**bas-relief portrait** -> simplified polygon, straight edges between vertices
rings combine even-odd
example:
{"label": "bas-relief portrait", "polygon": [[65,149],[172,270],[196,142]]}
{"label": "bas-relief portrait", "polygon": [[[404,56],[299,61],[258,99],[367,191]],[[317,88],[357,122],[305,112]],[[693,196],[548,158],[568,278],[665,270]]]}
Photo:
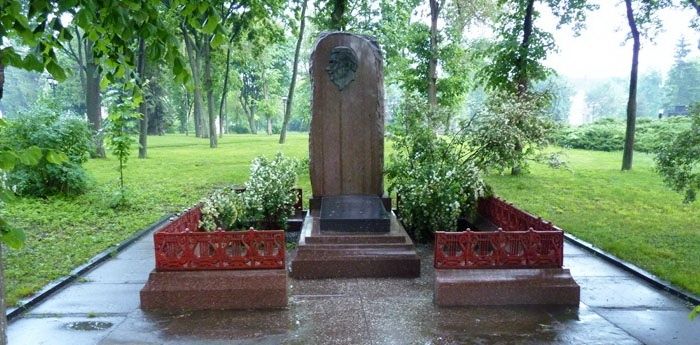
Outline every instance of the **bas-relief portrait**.
{"label": "bas-relief portrait", "polygon": [[339,91],[341,91],[349,85],[354,80],[358,65],[358,61],[355,52],[352,48],[344,46],[337,46],[330,52],[329,63],[326,70],[329,75],[332,82],[337,86]]}

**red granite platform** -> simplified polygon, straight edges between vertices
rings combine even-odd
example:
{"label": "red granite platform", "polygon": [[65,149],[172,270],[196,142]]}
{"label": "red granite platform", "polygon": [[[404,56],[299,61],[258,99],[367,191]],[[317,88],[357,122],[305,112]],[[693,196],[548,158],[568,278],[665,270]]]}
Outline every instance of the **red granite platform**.
{"label": "red granite platform", "polygon": [[568,269],[556,268],[545,268],[543,269],[436,269],[436,275],[434,293],[434,302],[440,306],[473,306],[496,305],[565,305],[578,306],[580,299],[580,287],[573,279]]}
{"label": "red granite platform", "polygon": [[274,270],[233,270],[164,272],[152,271],[148,281],[140,293],[141,308],[145,310],[222,310],[245,309],[270,309],[283,308],[287,306],[287,289],[286,272],[283,268]]}
{"label": "red granite platform", "polygon": [[393,213],[391,215],[391,224],[389,233],[346,232],[320,231],[318,211],[312,211],[305,219],[296,254],[291,263],[291,276],[298,279],[343,278],[372,277],[400,277],[411,278],[420,276],[420,261],[412,241]]}

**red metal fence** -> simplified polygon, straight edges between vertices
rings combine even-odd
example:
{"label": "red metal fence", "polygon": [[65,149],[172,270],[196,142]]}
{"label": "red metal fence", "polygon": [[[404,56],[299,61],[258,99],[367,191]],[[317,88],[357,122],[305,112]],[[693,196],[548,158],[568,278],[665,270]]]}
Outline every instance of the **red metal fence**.
{"label": "red metal fence", "polygon": [[497,231],[472,231],[468,229],[462,232],[436,232],[435,239],[435,250],[434,267],[442,269],[473,268],[557,268],[563,266],[563,231],[555,226],[518,209],[512,205],[497,198],[481,199],[478,206],[478,213],[500,227]]}
{"label": "red metal fence", "polygon": [[156,270],[161,271],[239,269],[279,269],[285,267],[285,235],[283,230],[243,231],[220,231],[206,232],[198,231],[201,211],[198,206],[189,210],[157,231],[154,235]]}

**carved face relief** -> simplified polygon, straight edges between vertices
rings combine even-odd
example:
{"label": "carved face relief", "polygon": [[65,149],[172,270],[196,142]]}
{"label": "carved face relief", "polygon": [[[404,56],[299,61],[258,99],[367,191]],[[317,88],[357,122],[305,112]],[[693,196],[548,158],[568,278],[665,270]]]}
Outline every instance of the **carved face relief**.
{"label": "carved face relief", "polygon": [[326,68],[332,82],[337,86],[339,91],[341,91],[351,83],[355,78],[355,73],[357,69],[357,56],[352,48],[344,46],[337,46],[330,52],[329,64]]}

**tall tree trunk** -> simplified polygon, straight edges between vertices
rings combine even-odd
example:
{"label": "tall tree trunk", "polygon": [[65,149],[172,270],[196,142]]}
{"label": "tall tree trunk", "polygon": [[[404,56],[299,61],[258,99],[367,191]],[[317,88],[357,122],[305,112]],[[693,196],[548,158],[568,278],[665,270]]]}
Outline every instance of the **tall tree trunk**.
{"label": "tall tree trunk", "polygon": [[255,120],[255,106],[251,104],[252,105],[249,105],[246,98],[242,96],[239,99],[248,120],[250,131],[253,134],[257,134],[257,128]]}
{"label": "tall tree trunk", "polygon": [[212,68],[211,63],[211,56],[210,39],[205,39],[203,43],[203,56],[205,64],[205,75],[204,86],[206,90],[209,133],[210,148],[215,148],[218,146],[216,124],[216,115],[214,109],[213,84],[211,72]]}
{"label": "tall tree trunk", "polygon": [[[139,123],[139,158],[143,159],[147,157],[148,114],[146,98],[144,97],[139,107],[139,112],[143,115]],[[143,38],[139,38],[139,45],[138,64],[137,68],[139,77],[139,86],[143,94],[146,94],[144,89],[146,80],[145,70],[146,72],[146,63],[145,42]]]}
{"label": "tall tree trunk", "polygon": [[2,56],[2,52],[0,49],[0,100],[1,100],[3,96],[4,86],[5,77],[4,74],[4,63],[2,62],[3,58]]}
{"label": "tall tree trunk", "polygon": [[333,0],[333,11],[331,15],[331,21],[330,25],[333,30],[341,31],[345,30],[345,13],[347,6],[347,0]]}
{"label": "tall tree trunk", "polygon": [[105,158],[105,151],[103,143],[103,135],[101,131],[102,127],[101,101],[100,86],[100,73],[93,54],[93,43],[85,37],[85,89],[85,100],[87,117],[92,127],[94,137],[95,151],[95,157]]}
{"label": "tall tree trunk", "polygon": [[[0,310],[2,313],[0,316],[0,345],[7,345],[7,324],[6,311],[5,298],[4,265],[4,260],[2,250],[2,245],[0,245]],[[0,82],[0,99],[2,95],[2,85]],[[0,71],[2,71],[2,63],[0,63]]]}
{"label": "tall tree trunk", "polygon": [[288,124],[291,118],[291,114],[296,82],[301,44],[303,39],[305,27],[305,16],[308,0],[303,0],[299,33],[296,45],[291,80],[287,98],[286,100],[282,125],[279,142],[281,144],[285,143]]}
{"label": "tall tree trunk", "polygon": [[[75,29],[76,37],[77,44],[76,44],[78,52],[76,57],[78,66],[80,82],[82,90],[87,91],[87,80],[86,82],[87,74],[86,64],[87,56],[88,52],[92,53],[92,42],[87,39],[87,37],[82,37],[79,29],[76,25]],[[84,50],[85,54],[82,54]],[[94,56],[92,56],[92,57],[94,61]]]}
{"label": "tall tree trunk", "polygon": [[525,15],[523,22],[523,38],[519,50],[518,59],[516,65],[517,70],[516,75],[516,85],[518,94],[523,95],[527,93],[530,81],[527,69],[527,61],[529,53],[530,44],[530,40],[533,30],[534,2],[536,0],[528,0]]}
{"label": "tall tree trunk", "polygon": [[194,103],[193,117],[196,137],[203,137],[202,115],[203,109],[199,68],[198,55],[195,51],[195,46],[191,36],[190,36],[184,23],[181,25],[181,29],[185,43],[186,52],[187,54],[193,79],[194,89],[193,95],[194,99],[193,103]]}
{"label": "tall tree trunk", "polygon": [[230,72],[231,46],[233,37],[233,35],[229,41],[229,45],[227,49],[226,62],[226,66],[223,87],[222,93],[219,106],[219,124],[220,136],[223,137],[224,129],[225,125],[224,116],[225,103],[228,89],[229,76]]}
{"label": "tall tree trunk", "polygon": [[[528,0],[524,18],[523,19],[523,37],[519,49],[518,59],[516,63],[516,73],[515,80],[517,91],[517,97],[525,97],[528,91],[530,82],[527,67],[527,61],[529,53],[530,44],[530,40],[533,30],[534,4],[534,0]],[[516,162],[511,168],[511,175],[515,176],[522,174],[522,166]],[[516,142],[514,149],[518,154],[522,154],[523,147],[520,142]]]}
{"label": "tall tree trunk", "polygon": [[430,34],[430,55],[428,63],[428,99],[430,110],[434,112],[437,110],[437,74],[438,52],[438,29],[437,27],[440,9],[440,4],[438,0],[429,0],[431,21]]}
{"label": "tall tree trunk", "polygon": [[636,100],[637,92],[638,68],[638,62],[640,46],[640,34],[638,30],[634,16],[631,0],[625,0],[627,18],[633,40],[633,48],[632,63],[630,75],[629,93],[627,107],[627,121],[624,146],[622,168],[623,171],[632,169],[633,155],[635,138],[636,116],[636,110],[637,104]]}

